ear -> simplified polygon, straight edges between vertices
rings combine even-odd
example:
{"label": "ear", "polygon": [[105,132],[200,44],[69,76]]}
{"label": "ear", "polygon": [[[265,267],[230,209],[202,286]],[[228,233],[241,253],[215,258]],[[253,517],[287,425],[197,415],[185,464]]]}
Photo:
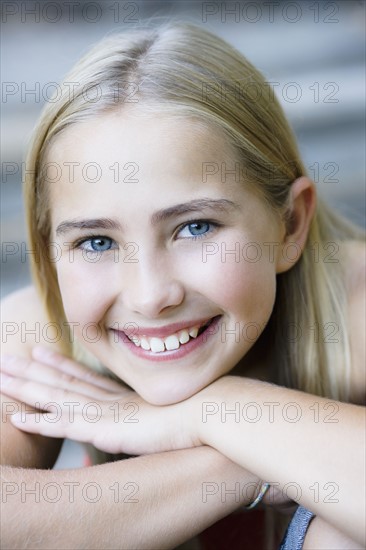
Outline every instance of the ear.
{"label": "ear", "polygon": [[314,183],[308,177],[300,177],[292,183],[291,187],[289,200],[290,208],[290,220],[286,229],[281,245],[281,249],[278,257],[276,273],[281,273],[286,271],[293,267],[300,258],[306,243],[310,225],[312,219],[316,208],[316,191]]}

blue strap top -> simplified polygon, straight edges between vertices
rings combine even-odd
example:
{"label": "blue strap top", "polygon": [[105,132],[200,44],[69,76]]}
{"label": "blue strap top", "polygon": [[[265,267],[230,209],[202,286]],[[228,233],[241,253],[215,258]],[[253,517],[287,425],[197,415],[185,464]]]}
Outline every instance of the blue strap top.
{"label": "blue strap top", "polygon": [[302,550],[304,541],[306,534],[308,528],[310,523],[315,516],[312,512],[301,506],[299,506],[296,511],[287,529],[282,542],[279,550]]}

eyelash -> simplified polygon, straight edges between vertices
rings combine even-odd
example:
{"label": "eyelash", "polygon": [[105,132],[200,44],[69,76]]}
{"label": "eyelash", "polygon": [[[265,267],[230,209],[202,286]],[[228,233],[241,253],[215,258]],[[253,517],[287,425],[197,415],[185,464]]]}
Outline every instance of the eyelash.
{"label": "eyelash", "polygon": [[187,239],[195,241],[196,240],[201,239],[206,237],[214,231],[219,227],[222,225],[217,222],[215,222],[208,220],[199,220],[195,219],[193,220],[187,221],[177,230],[176,234],[179,234],[182,230],[190,225],[197,224],[206,224],[212,227],[205,233],[201,235],[195,235],[190,237],[186,237],[183,239],[187,240]]}
{"label": "eyelash", "polygon": [[[222,225],[222,224],[208,220],[195,220],[186,221],[182,226],[181,225],[178,229],[175,234],[179,234],[182,230],[190,225],[197,224],[206,224],[212,227],[207,232],[201,235],[194,235],[190,237],[184,237],[183,240],[188,240],[195,241],[206,237]],[[101,234],[94,234],[86,237],[81,240],[77,241],[73,244],[73,248],[76,249],[87,250],[86,249],[81,246],[86,243],[95,239],[102,239],[110,241],[112,243],[116,243],[112,238],[105,236]],[[103,251],[91,250],[86,251],[89,252],[99,253],[102,252],[108,252],[113,249],[112,247],[107,250]]]}
{"label": "eyelash", "polygon": [[93,234],[73,243],[73,249],[80,249],[84,251],[85,250],[89,253],[95,253],[108,252],[113,249],[113,247],[109,248],[110,249],[104,251],[92,250],[88,250],[82,247],[82,245],[91,241],[98,239],[102,239],[110,241],[111,243],[115,243],[115,242],[112,238],[105,236],[101,234]]}

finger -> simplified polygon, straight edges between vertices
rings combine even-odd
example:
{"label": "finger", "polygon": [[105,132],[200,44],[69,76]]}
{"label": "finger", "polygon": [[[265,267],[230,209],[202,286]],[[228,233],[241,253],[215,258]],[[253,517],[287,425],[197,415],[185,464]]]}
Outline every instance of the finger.
{"label": "finger", "polygon": [[80,421],[79,417],[75,417],[71,422],[67,415],[63,414],[59,418],[55,418],[55,414],[47,414],[39,412],[28,414],[19,412],[11,416],[11,422],[18,428],[29,433],[33,433],[54,438],[62,438],[73,439],[78,441],[87,443],[92,441],[94,437],[93,430],[95,427],[89,423]]}
{"label": "finger", "polygon": [[65,389],[52,387],[42,384],[20,378],[14,377],[2,372],[0,380],[2,393],[19,401],[28,404],[36,409],[47,410],[54,405],[65,408],[73,406],[84,406],[91,402],[87,396]]}
{"label": "finger", "polygon": [[[100,379],[105,378],[92,371],[86,374],[85,379],[89,377],[89,382],[83,380],[71,374],[71,369],[69,364],[65,369],[69,368],[70,374],[43,363],[15,356],[9,356],[4,359],[2,357],[1,371],[6,372],[12,376],[26,380],[32,380],[39,383],[64,389],[71,389],[84,395],[98,399],[110,399],[128,392],[124,387],[117,382],[107,379],[101,383]],[[70,360],[69,363],[74,363],[76,368],[80,365]]]}
{"label": "finger", "polygon": [[109,399],[118,395],[118,396],[126,390],[121,389],[119,393],[108,391],[90,383],[84,382],[70,374],[58,371],[54,368],[38,362],[14,356],[10,360],[2,361],[1,372],[7,371],[12,377],[24,381],[29,380],[43,386],[45,385],[62,389],[71,389],[75,392],[97,399]]}
{"label": "finger", "polygon": [[95,447],[109,453],[118,453],[122,451],[119,441],[119,434],[115,433],[115,428],[105,421],[102,412],[98,412],[91,423],[90,412],[87,417],[83,414],[70,414],[70,411],[62,410],[60,415],[55,418],[55,415],[37,412],[33,414],[26,414],[19,412],[11,416],[11,422],[19,429],[26,432],[56,438],[66,438],[81,442],[93,444]]}
{"label": "finger", "polygon": [[92,382],[94,385],[112,392],[114,391],[118,393],[121,391],[121,388],[125,387],[122,381],[116,381],[109,378],[75,361],[49,349],[43,346],[35,346],[32,350],[32,357],[37,360],[45,363],[63,372],[81,380],[88,382]]}

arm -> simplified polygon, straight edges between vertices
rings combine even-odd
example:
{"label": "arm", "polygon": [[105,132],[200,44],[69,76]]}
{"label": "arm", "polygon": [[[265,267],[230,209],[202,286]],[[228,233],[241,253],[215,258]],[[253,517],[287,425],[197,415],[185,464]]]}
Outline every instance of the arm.
{"label": "arm", "polygon": [[254,380],[244,379],[228,376],[217,381],[195,396],[196,406],[191,433],[198,432],[196,443],[210,445],[241,466],[255,473],[262,479],[278,483],[287,495],[363,545],[365,534],[365,409],[359,406],[342,403]]}
{"label": "arm", "polygon": [[[82,405],[90,402],[91,397],[104,410],[105,418],[101,417],[98,424],[86,422],[81,418],[75,419],[72,423],[67,413],[64,422],[45,422],[45,417],[35,424],[27,422],[25,428],[39,432],[67,434],[78,440],[91,441],[97,440],[105,450],[111,451],[108,445],[120,445],[120,451],[132,441],[132,445],[138,444],[140,430],[149,434],[150,443],[145,442],[145,452],[160,452],[151,450],[161,440],[165,446],[164,437],[167,426],[166,422],[162,423],[163,431],[159,432],[161,425],[161,416],[155,417],[157,412],[161,414],[163,409],[145,404],[135,393],[124,389],[118,384],[109,388],[109,392],[102,397],[100,384],[106,384],[105,378],[95,375],[92,381],[88,370],[72,361],[66,360],[60,356],[52,356],[49,360],[59,371],[44,364],[31,363],[17,359],[10,364],[12,373],[25,378],[15,379],[6,387],[10,394],[22,396],[31,403],[34,395],[42,402],[54,402],[56,398],[61,405],[64,400],[78,402]],[[201,522],[205,520],[204,512],[216,514],[216,510],[209,506],[221,501],[221,511],[227,499],[231,506],[235,503],[244,505],[253,500],[257,482],[253,480],[245,481],[245,471],[239,472],[240,478],[233,476],[228,482],[226,477],[232,474],[233,463],[226,461],[223,456],[219,454],[223,469],[220,483],[213,476],[213,472],[209,468],[210,476],[203,480],[195,477],[199,471],[195,465],[186,470],[184,461],[179,465],[184,468],[183,472],[188,478],[183,480],[187,498],[186,502],[181,497],[179,481],[172,484],[173,489],[169,489],[165,484],[170,486],[171,480],[165,478],[159,487],[159,494],[168,504],[170,509],[176,511],[177,520],[172,523],[175,533],[179,532],[180,519],[185,523],[190,521],[190,513],[193,507]],[[113,400],[113,411],[116,405],[130,404],[135,402],[137,412],[141,405],[141,412],[148,406],[147,414],[133,420],[138,424],[126,425],[121,417],[116,424],[114,417],[110,415],[110,401],[105,401],[106,397]],[[333,545],[336,541],[344,546],[345,537],[329,525],[324,526],[324,522],[319,526],[317,521],[311,532],[312,539],[318,544],[331,540]],[[288,507],[288,499],[283,491],[272,487],[265,497],[264,502],[268,504]],[[150,480],[149,490],[154,495],[154,483],[159,483],[159,469],[157,465],[157,477],[155,477],[155,462],[158,457],[163,457],[160,465],[169,467],[170,453],[155,454],[144,459],[152,459],[151,466],[154,470],[154,477]],[[73,373],[73,388],[76,393],[60,389],[60,385],[65,384],[65,378],[60,378],[61,371],[63,375]],[[205,508],[201,511],[195,508],[193,500],[196,488],[200,488],[201,501]],[[32,382],[32,378],[37,378],[42,367],[42,382],[51,384],[49,386]],[[182,405],[177,404],[173,409],[179,410],[181,415],[189,417],[189,412],[180,410]],[[155,534],[147,529],[146,536],[149,545]],[[160,543],[170,541],[171,534],[167,533]],[[130,536],[130,525],[126,523],[125,528],[126,536]],[[160,501],[154,504],[157,514],[159,514]],[[179,433],[179,418],[173,422]],[[177,450],[174,455],[181,461],[181,456]],[[146,417],[153,421],[146,427]],[[141,465],[133,459],[128,464]],[[208,447],[199,447],[203,452],[207,452]],[[180,506],[185,506],[183,515],[180,510]],[[198,530],[206,527],[199,523]],[[217,514],[210,522],[217,521]],[[197,534],[189,531],[187,536]],[[163,493],[168,488],[168,497]],[[165,521],[163,512],[160,520]],[[111,491],[116,484],[108,487]],[[148,505],[150,501],[147,497],[145,501]],[[205,469],[211,467],[209,462]],[[231,509],[222,514],[230,513]],[[136,525],[136,518],[132,523]],[[130,540],[134,540],[133,533]],[[163,463],[166,457],[167,463]]]}
{"label": "arm", "polygon": [[[36,400],[44,404],[57,402],[63,415],[56,422],[47,418],[49,413],[30,415],[16,423],[21,429],[31,433],[70,438],[92,443],[98,448],[113,453],[141,454],[161,452],[209,444],[249,471],[253,471],[260,479],[266,479],[281,490],[275,496],[275,503],[291,498],[307,507],[334,525],[334,511],[347,515],[339,523],[339,529],[353,537],[363,522],[362,512],[356,517],[357,525],[342,529],[348,514],[357,503],[349,486],[355,481],[362,487],[362,454],[353,461],[354,477],[347,476],[347,465],[343,464],[344,457],[338,448],[339,439],[348,446],[361,431],[360,438],[364,436],[363,428],[356,425],[352,412],[363,413],[363,408],[336,402],[346,426],[331,422],[324,425],[313,416],[319,410],[329,417],[328,400],[258,381],[227,376],[218,380],[188,400],[177,404],[161,407],[148,404],[134,392],[95,373],[91,376],[89,369],[57,354],[44,356],[43,350],[35,349],[36,360],[31,362],[14,357],[5,367],[13,376],[4,388],[9,396],[31,404]],[[101,412],[97,422],[89,422],[81,412],[90,401],[97,403]],[[123,410],[134,404],[134,423],[121,416],[115,417],[115,410]],[[252,413],[245,408],[248,403],[254,404],[258,422],[251,422]],[[67,405],[75,402],[75,419],[71,419]],[[335,459],[333,468],[328,469],[329,458],[335,454],[342,459]],[[293,422],[294,417],[288,409],[289,402],[294,409],[299,422]],[[68,376],[72,374],[72,390],[68,388]],[[319,470],[328,474],[325,480],[319,476]],[[273,503],[273,491],[269,498],[266,503]],[[339,489],[345,500],[338,500]],[[42,382],[37,381],[42,368]],[[280,418],[274,416],[274,410],[280,413]],[[340,485],[339,476],[346,483]],[[347,504],[351,497],[351,509]],[[107,383],[108,392],[103,389]],[[327,424],[333,428],[327,431]]]}
{"label": "arm", "polygon": [[17,400],[8,398],[8,397],[0,393],[1,415],[1,434],[0,457],[0,464],[5,465],[11,465],[15,467],[34,468],[46,469],[54,466],[62,445],[62,439],[51,438],[33,434],[28,434],[17,429],[10,421],[11,414],[19,411],[23,406],[28,411],[35,410]]}
{"label": "arm", "polygon": [[360,545],[343,534],[339,530],[323,521],[320,517],[314,517],[307,532],[302,550],[332,550],[336,549],[349,550],[362,550],[366,547]]}
{"label": "arm", "polygon": [[[119,464],[122,468],[117,470],[117,464],[104,465],[101,480],[97,482],[104,499],[105,486],[115,495],[116,487],[140,491],[140,483],[144,484],[144,505],[140,506],[134,502],[135,517],[132,510],[125,507],[126,517],[122,533],[118,532],[116,536],[132,542],[141,541],[140,548],[153,548],[156,540],[161,548],[167,548],[180,543],[234,510],[239,504],[236,493],[240,492],[241,505],[245,505],[253,500],[253,493],[259,480],[226,459],[222,455],[207,447],[199,447],[195,449],[156,454],[129,460]],[[336,529],[319,518],[315,518],[307,535],[304,548],[308,549],[317,548],[332,549],[336,546],[355,549],[360,547]],[[71,473],[71,478],[64,472],[55,474],[67,477],[56,480],[61,487],[70,487],[70,483],[78,483],[77,487],[83,487],[89,482],[92,473],[92,483],[99,479],[95,473],[95,468],[89,468],[85,477],[85,470],[77,470]],[[277,489],[268,492],[264,500],[268,504],[279,503],[284,495]],[[144,522],[138,536],[146,537],[136,539],[136,522],[140,522],[141,514],[149,516],[154,512],[154,524]],[[30,533],[38,532],[37,516],[30,514]],[[110,507],[112,501],[107,499],[103,501],[107,516],[114,522],[114,516]],[[174,518],[164,532],[165,519],[170,520],[170,512]],[[47,476],[41,478],[41,487],[50,482]],[[76,501],[75,506],[86,507],[85,502]],[[92,531],[93,543],[99,536]],[[205,453],[201,455],[190,456],[191,452]],[[14,514],[8,502],[8,513]],[[182,529],[185,534],[183,539],[179,538]],[[239,491],[229,494],[238,485]],[[62,540],[62,547],[65,549],[67,541]],[[141,468],[147,473],[147,480],[143,474]],[[74,548],[79,539],[73,539]],[[45,533],[45,528],[41,525],[41,532]],[[12,493],[13,482],[8,490]],[[52,472],[41,472],[41,476]],[[127,497],[121,493],[121,500]],[[17,470],[22,481],[21,471]],[[170,524],[174,532],[170,533]],[[34,482],[38,477],[31,477]],[[19,503],[15,501],[16,510]],[[67,491],[66,500],[70,497]],[[169,511],[166,516],[167,506]],[[124,477],[130,473],[130,477]],[[36,476],[40,473],[35,471]]]}
{"label": "arm", "polygon": [[[2,496],[2,535],[3,547],[11,549],[22,548],[64,549],[87,548],[140,548],[172,548],[194,536],[209,526],[251,500],[258,479],[210,448],[202,447],[195,449],[183,450],[140,457],[83,469],[52,471],[28,470],[2,466],[1,472]],[[240,504],[234,495],[228,495],[224,502],[221,491],[205,493],[205,482],[218,489],[223,482],[227,488],[233,488],[239,481],[241,488],[248,487]],[[37,482],[39,498],[35,505],[35,489]]]}

